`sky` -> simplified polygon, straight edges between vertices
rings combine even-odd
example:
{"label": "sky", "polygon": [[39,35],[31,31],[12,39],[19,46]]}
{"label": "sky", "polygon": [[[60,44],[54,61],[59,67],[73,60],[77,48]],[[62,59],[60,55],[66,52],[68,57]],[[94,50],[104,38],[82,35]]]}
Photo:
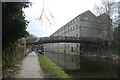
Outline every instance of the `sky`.
{"label": "sky", "polygon": [[[23,10],[26,16],[26,20],[30,21],[29,22],[29,26],[28,24],[27,31],[31,34],[33,34],[38,37],[42,37],[49,36],[53,33],[58,29],[65,25],[68,22],[80,14],[88,10],[92,11],[94,14],[95,12],[94,8],[95,4],[100,5],[100,0],[28,0],[34,4],[28,8],[26,8]],[[44,2],[44,13],[42,14],[43,5]],[[42,18],[40,19],[39,20],[41,13],[42,15]],[[48,21],[49,19],[50,21],[50,22]]]}

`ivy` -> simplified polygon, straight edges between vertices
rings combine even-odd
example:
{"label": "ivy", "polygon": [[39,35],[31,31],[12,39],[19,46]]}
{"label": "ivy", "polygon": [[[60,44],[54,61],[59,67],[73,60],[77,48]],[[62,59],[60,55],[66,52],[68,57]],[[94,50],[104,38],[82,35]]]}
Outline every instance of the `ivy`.
{"label": "ivy", "polygon": [[18,39],[23,38],[21,37],[25,37],[29,34],[28,33],[26,30],[28,23],[28,22],[29,21],[25,20],[25,16],[23,11],[21,10],[24,8],[29,7],[30,3],[28,2],[3,2],[2,5],[2,44],[3,42],[2,47],[2,49],[5,50],[7,48],[11,47],[15,47],[14,45]]}

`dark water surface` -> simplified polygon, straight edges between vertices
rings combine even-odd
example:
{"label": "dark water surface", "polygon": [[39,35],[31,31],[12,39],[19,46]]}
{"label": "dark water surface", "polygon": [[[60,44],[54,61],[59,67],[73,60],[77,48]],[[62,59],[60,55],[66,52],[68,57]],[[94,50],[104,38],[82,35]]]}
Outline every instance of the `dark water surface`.
{"label": "dark water surface", "polygon": [[64,69],[67,74],[68,74],[73,78],[118,78],[120,75],[119,76],[120,69],[119,71],[120,63],[120,62],[115,61],[106,59],[92,58],[85,57],[78,55],[65,54],[61,53],[48,53],[46,52],[45,54],[48,58],[54,62],[63,69]]}
{"label": "dark water surface", "polygon": [[91,58],[80,57],[80,69],[78,70],[67,70],[66,73],[67,73],[72,77],[73,77],[77,78],[75,77],[80,78],[118,78],[119,76],[119,72],[120,72],[119,68],[120,66],[119,65],[120,63],[116,61],[108,60],[103,59]]}

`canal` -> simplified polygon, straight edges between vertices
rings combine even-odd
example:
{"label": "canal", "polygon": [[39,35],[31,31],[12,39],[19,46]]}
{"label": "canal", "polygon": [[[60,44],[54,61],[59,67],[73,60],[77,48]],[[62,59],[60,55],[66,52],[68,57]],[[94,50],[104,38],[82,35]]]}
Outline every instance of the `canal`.
{"label": "canal", "polygon": [[118,68],[120,67],[120,63],[117,61],[110,60],[106,59],[102,59],[94,58],[85,57],[78,55],[65,54],[61,53],[47,53],[46,51],[45,55],[59,66],[63,69],[64,69],[66,73],[70,75],[71,78],[118,78],[120,70]]}
{"label": "canal", "polygon": [[67,72],[73,79],[73,77],[76,78],[76,77],[79,78],[118,78],[119,74],[118,76],[119,68],[118,70],[119,66],[120,63],[116,61],[102,59],[92,58],[86,58],[81,56],[80,59],[80,69],[76,70],[66,70],[66,74]]}

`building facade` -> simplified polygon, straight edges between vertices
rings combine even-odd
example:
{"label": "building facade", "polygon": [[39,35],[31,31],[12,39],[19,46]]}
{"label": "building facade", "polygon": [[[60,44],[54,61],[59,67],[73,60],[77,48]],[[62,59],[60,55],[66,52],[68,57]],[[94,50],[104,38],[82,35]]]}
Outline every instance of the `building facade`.
{"label": "building facade", "polygon": [[[68,36],[83,37],[90,37],[101,38],[108,41],[109,45],[111,44],[112,38],[112,20],[105,14],[103,14],[97,17],[90,11],[89,10],[79,15],[70,21],[66,24],[51,35],[52,36]],[[95,47],[90,47],[93,46],[89,44],[75,43],[51,43],[47,44],[44,44],[44,48],[45,47],[47,52],[63,53],[74,54],[80,54],[80,51],[81,53],[83,49],[84,49],[86,48],[82,45],[85,45],[89,52],[89,48],[90,50],[91,48],[92,52]]]}

